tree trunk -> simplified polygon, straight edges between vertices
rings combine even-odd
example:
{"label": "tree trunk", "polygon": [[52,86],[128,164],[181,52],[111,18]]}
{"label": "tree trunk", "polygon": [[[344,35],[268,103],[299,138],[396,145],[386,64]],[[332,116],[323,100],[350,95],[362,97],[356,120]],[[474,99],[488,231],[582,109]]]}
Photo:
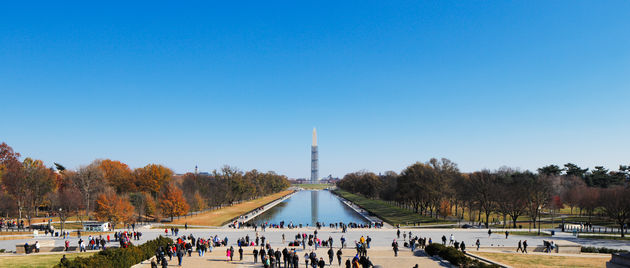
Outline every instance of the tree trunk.
{"label": "tree trunk", "polygon": [[513,228],[517,228],[517,224],[516,224],[518,216],[519,215],[513,216],[515,215],[511,215],[513,222]]}
{"label": "tree trunk", "polygon": [[486,210],[485,213],[485,227],[488,228],[489,226],[489,218],[490,212]]}

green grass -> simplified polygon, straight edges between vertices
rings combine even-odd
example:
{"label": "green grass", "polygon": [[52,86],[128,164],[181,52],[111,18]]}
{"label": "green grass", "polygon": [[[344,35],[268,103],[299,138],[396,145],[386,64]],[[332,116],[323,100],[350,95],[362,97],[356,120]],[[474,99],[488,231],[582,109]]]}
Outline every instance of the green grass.
{"label": "green grass", "polygon": [[539,235],[537,231],[527,232],[529,231],[512,231],[508,234],[513,235],[518,235],[533,236],[551,236],[550,234],[543,232],[539,233],[541,234]]}
{"label": "green grass", "polygon": [[[73,222],[71,223],[64,223],[64,230],[81,229],[83,229],[83,225],[79,222]],[[60,230],[61,228],[61,223],[52,223],[53,227],[57,230]]]}
{"label": "green grass", "polygon": [[[28,255],[4,256],[0,256],[0,268],[25,268],[30,267],[51,267],[59,263],[60,259],[62,258],[63,254],[30,254]],[[84,257],[91,256],[94,252],[88,253],[73,253],[65,254],[67,259],[71,260],[79,256]]]}
{"label": "green grass", "polygon": [[442,220],[438,220],[429,217],[423,216],[410,210],[404,209],[390,204],[382,200],[369,199],[359,195],[354,194],[338,189],[333,191],[340,196],[356,204],[380,218],[387,223],[394,225],[399,224],[404,225],[408,223],[411,224],[415,223],[428,224],[453,223],[451,222]]}

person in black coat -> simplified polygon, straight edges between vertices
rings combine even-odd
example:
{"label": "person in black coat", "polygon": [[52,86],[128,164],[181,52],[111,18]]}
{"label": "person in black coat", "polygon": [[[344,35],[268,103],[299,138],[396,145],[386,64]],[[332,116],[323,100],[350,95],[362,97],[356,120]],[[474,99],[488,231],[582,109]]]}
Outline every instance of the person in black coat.
{"label": "person in black coat", "polygon": [[332,265],[332,263],[334,256],[334,252],[332,248],[329,248],[328,253],[327,251],[329,258],[329,265]]}
{"label": "person in black coat", "polygon": [[325,260],[324,262],[323,258],[320,257],[319,261],[318,262],[318,267],[320,268],[324,268],[325,266]]}
{"label": "person in black coat", "polygon": [[254,263],[257,263],[258,251],[255,247],[253,251]]}
{"label": "person in black coat", "polygon": [[162,268],[167,268],[168,264],[168,263],[165,257],[163,256],[160,262],[161,262],[161,264]]}
{"label": "person in black coat", "polygon": [[293,252],[292,257],[293,266],[294,268],[298,268],[299,262],[299,257],[297,253],[295,252]]}
{"label": "person in black coat", "polygon": [[338,249],[337,253],[336,253],[338,261],[338,265],[340,266],[341,264],[342,254],[342,250],[340,249],[342,248]]}
{"label": "person in black coat", "polygon": [[239,256],[241,262],[243,259],[243,251],[242,247],[239,247]]}

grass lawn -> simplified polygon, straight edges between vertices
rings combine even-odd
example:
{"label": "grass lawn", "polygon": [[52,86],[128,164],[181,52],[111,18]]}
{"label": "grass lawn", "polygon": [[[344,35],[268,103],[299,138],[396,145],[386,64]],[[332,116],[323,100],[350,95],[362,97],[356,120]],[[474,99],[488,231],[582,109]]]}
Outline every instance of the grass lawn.
{"label": "grass lawn", "polygon": [[527,231],[512,231],[508,234],[513,235],[519,235],[532,236],[551,236],[550,234],[542,232],[538,235],[538,232],[536,231],[529,232]]}
{"label": "grass lawn", "polygon": [[328,184],[294,184],[296,185],[292,185],[292,186],[304,188],[304,189],[309,190],[313,189],[314,190],[320,190],[325,189],[330,187],[334,187],[334,185]]}
{"label": "grass lawn", "polygon": [[581,254],[585,256],[561,256],[553,255],[531,254],[503,253],[477,252],[473,252],[473,254],[514,267],[525,267],[529,268],[536,267],[606,267],[606,262],[610,260],[611,256],[610,254]]}
{"label": "grass lawn", "polygon": [[[0,255],[0,268],[9,268],[44,267],[48,268],[53,266],[59,262],[63,255],[64,254],[43,254],[39,255],[33,254],[27,255],[14,255],[16,256],[8,255]],[[72,253],[66,254],[66,258],[71,260],[79,256],[86,257],[95,253],[93,251],[88,253]]]}
{"label": "grass lawn", "polygon": [[[79,222],[74,222],[70,223],[66,222],[65,224],[64,222],[64,230],[69,230],[74,229],[74,230],[83,228],[82,224]],[[57,230],[60,230],[61,228],[61,224],[59,223],[52,223],[53,227]]]}
{"label": "grass lawn", "polygon": [[407,223],[413,224],[414,222],[418,222],[428,224],[453,223],[442,220],[438,220],[421,215],[410,210],[404,209],[390,204],[382,200],[369,199],[359,195],[356,195],[339,189],[334,192],[374,214],[385,221],[393,225],[399,224],[404,225]]}
{"label": "grass lawn", "polygon": [[194,215],[186,218],[174,219],[172,224],[184,225],[186,222],[190,225],[215,226],[222,226],[232,219],[248,212],[254,209],[269,203],[292,192],[291,190],[288,190],[256,199],[215,210]]}

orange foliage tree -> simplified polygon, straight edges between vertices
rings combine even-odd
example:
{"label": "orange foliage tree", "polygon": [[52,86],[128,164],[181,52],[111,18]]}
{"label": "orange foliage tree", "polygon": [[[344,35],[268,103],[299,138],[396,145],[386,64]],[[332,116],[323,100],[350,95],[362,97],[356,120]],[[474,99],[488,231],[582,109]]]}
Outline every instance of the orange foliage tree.
{"label": "orange foliage tree", "polygon": [[171,184],[170,184],[165,187],[159,202],[160,207],[162,211],[163,215],[171,217],[171,222],[174,218],[172,217],[185,215],[189,210],[189,206],[184,197],[183,196],[183,191],[177,187]]}
{"label": "orange foliage tree", "polygon": [[110,185],[115,189],[118,194],[123,193],[136,191],[136,186],[132,172],[130,168],[125,164],[119,161],[109,160],[111,159],[101,160],[99,167],[104,173],[104,177]]}
{"label": "orange foliage tree", "polygon": [[96,201],[96,218],[99,220],[106,221],[110,222],[113,228],[119,223],[128,223],[132,222],[133,218],[134,208],[131,203],[127,199],[116,194],[112,192],[106,194],[100,194]]}
{"label": "orange foliage tree", "polygon": [[138,186],[138,190],[148,192],[156,196],[160,191],[162,187],[171,181],[173,175],[173,171],[168,168],[161,165],[155,164],[150,164],[146,166],[134,170],[134,174],[136,177],[136,182]]}

